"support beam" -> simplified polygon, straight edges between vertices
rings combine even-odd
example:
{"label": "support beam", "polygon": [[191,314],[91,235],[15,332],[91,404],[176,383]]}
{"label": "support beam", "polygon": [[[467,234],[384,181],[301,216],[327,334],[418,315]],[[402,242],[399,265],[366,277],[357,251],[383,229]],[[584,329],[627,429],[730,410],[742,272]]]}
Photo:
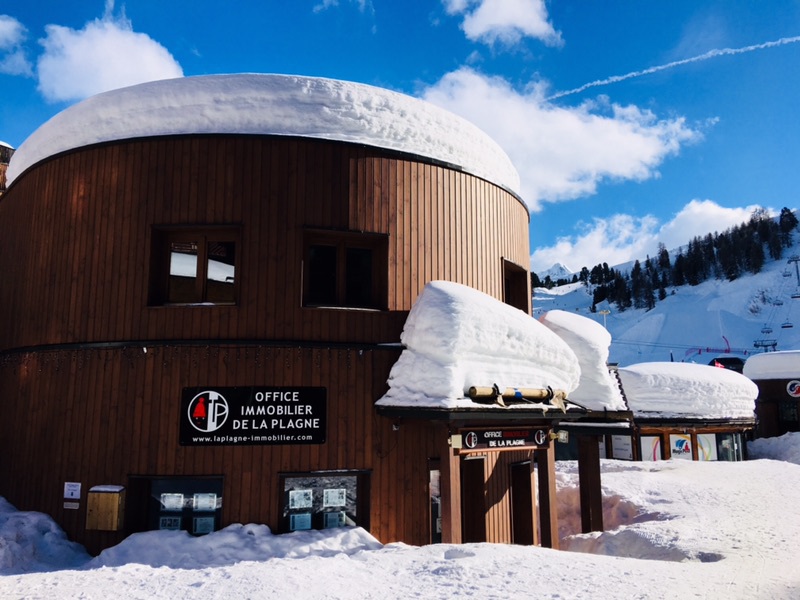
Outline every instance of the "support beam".
{"label": "support beam", "polygon": [[461,489],[461,481],[460,458],[455,450],[449,444],[450,435],[445,428],[441,448],[440,478],[442,532],[442,543],[462,543]]}
{"label": "support beam", "polygon": [[600,467],[599,442],[599,437],[595,435],[578,435],[578,462],[582,533],[588,533],[594,531],[603,531],[602,499]]}
{"label": "support beam", "polygon": [[541,546],[555,549],[559,549],[558,519],[557,514],[555,468],[555,451],[552,443],[544,448],[539,448],[534,451],[537,467],[539,491],[539,499]]}

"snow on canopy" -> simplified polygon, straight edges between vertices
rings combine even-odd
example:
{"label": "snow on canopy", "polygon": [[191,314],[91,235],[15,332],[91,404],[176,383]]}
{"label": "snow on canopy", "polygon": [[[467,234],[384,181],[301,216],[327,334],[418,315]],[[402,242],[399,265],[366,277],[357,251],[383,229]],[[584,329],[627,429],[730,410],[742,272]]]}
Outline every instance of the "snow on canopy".
{"label": "snow on canopy", "polygon": [[[415,302],[407,318],[401,337],[404,348],[388,379],[389,391],[376,403],[381,406],[395,406],[441,408],[487,408],[466,398],[470,386],[489,386],[545,389],[549,387],[570,393],[577,387],[580,373],[577,357],[564,341],[526,313],[472,288],[452,282],[436,281],[427,284]],[[545,404],[515,404],[500,410],[544,409]]]}
{"label": "snow on canopy", "polygon": [[468,121],[425,101],[384,89],[358,83],[312,77],[260,74],[230,74],[155,81],[98,94],[66,109],[38,128],[20,147],[12,159],[8,171],[9,183],[34,164],[58,153],[98,143],[151,136],[193,134],[251,134],[307,137],[356,143],[413,154],[448,163],[518,194],[519,175],[505,152],[484,132]]}
{"label": "snow on canopy", "polygon": [[591,410],[628,411],[615,377],[609,372],[608,365],[609,350],[612,338],[607,329],[595,321],[584,316],[561,310],[551,310],[540,317],[540,321],[567,343],[576,355],[580,366],[581,375],[578,387],[569,395],[569,399]]}
{"label": "snow on canopy", "polygon": [[784,379],[791,379],[795,378],[800,379],[800,350],[793,350],[791,351],[783,351],[763,353],[750,356],[745,363],[743,370],[743,374],[753,380]]}
{"label": "snow on canopy", "polygon": [[753,419],[758,388],[748,377],[728,369],[691,363],[649,362],[619,368],[618,372],[628,404],[635,417],[728,419],[744,418]]}
{"label": "snow on canopy", "polygon": [[0,146],[8,148],[13,149],[13,147],[7,143],[1,140],[0,141]]}

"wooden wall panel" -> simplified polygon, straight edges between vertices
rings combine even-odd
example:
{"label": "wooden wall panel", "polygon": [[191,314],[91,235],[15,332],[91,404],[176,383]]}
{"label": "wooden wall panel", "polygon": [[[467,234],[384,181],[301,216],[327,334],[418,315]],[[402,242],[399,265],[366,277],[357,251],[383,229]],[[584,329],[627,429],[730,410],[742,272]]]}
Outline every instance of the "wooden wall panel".
{"label": "wooden wall panel", "polygon": [[[527,211],[517,198],[490,183],[454,169],[371,148],[317,140],[247,136],[189,136],[135,140],[86,148],[55,157],[25,172],[0,199],[0,267],[6,282],[0,289],[0,310],[13,317],[0,321],[0,394],[12,418],[0,425],[0,449],[10,460],[0,461],[0,494],[26,508],[51,513],[75,535],[93,544],[108,543],[111,535],[83,531],[83,511],[63,510],[60,488],[65,481],[124,484],[130,474],[225,474],[225,521],[259,521],[278,527],[278,472],[315,469],[367,469],[372,473],[372,532],[384,541],[427,542],[428,485],[427,459],[438,456],[445,432],[436,424],[404,424],[395,432],[390,421],[375,416],[373,402],[384,393],[388,374],[399,350],[376,350],[371,344],[398,341],[407,312],[428,280],[443,279],[468,284],[501,299],[503,292],[503,257],[523,267],[529,260]],[[328,443],[313,447],[185,448],[178,445],[178,409],[182,387],[205,385],[319,385],[329,389]],[[234,307],[147,307],[151,245],[154,225],[240,225],[238,304]],[[388,308],[385,312],[301,308],[303,235],[310,227],[388,234]],[[496,531],[507,521],[507,506],[497,516]]]}

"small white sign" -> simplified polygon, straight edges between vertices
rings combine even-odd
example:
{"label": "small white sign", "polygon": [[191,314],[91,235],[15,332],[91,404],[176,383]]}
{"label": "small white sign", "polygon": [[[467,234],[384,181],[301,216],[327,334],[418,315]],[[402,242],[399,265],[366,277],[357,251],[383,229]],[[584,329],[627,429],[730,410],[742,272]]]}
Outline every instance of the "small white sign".
{"label": "small white sign", "polygon": [[64,499],[80,499],[81,489],[81,483],[77,482],[65,482],[64,487]]}
{"label": "small white sign", "polygon": [[66,509],[75,510],[79,509],[79,503],[77,502],[64,502],[63,504],[63,508]]}
{"label": "small white sign", "polygon": [[325,489],[323,493],[323,507],[340,507],[346,505],[346,489],[342,488],[335,488],[331,489]]}
{"label": "small white sign", "polygon": [[193,509],[196,511],[214,511],[217,507],[217,497],[215,493],[195,493],[193,496]]}
{"label": "small white sign", "polygon": [[313,505],[313,490],[309,489],[303,489],[301,490],[291,490],[289,493],[289,508],[294,509],[311,508]]}

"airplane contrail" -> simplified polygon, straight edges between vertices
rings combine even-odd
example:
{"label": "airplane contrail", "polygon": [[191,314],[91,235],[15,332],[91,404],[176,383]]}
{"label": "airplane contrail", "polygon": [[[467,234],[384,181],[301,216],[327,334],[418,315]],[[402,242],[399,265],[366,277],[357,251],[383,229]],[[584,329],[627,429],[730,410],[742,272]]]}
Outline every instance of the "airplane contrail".
{"label": "airplane contrail", "polygon": [[547,98],[548,101],[579,93],[591,88],[608,85],[622,81],[655,73],[691,63],[698,62],[721,56],[734,55],[800,42],[800,36],[779,38],[779,40],[737,48],[713,49],[701,55],[676,61],[642,70],[590,82],[574,89],[558,92]]}

